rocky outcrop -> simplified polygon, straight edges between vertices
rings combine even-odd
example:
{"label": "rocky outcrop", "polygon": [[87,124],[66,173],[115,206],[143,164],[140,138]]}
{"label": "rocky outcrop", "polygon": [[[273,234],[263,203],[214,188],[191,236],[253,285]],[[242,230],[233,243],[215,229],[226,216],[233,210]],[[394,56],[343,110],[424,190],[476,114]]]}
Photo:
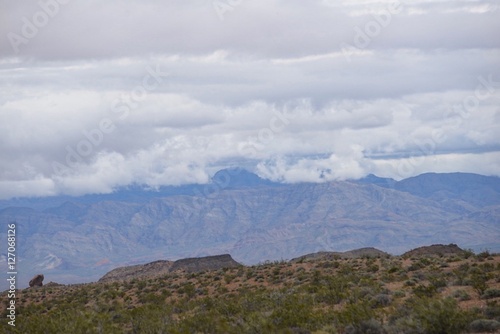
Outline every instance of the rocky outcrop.
{"label": "rocky outcrop", "polygon": [[192,273],[193,272],[198,272],[205,271],[216,270],[224,268],[234,268],[242,265],[237,262],[228,254],[222,254],[224,255],[211,256],[196,258],[188,258],[175,261],[172,266],[171,271],[175,271],[180,270]]}
{"label": "rocky outcrop", "polygon": [[30,280],[29,285],[31,287],[35,287],[39,286],[39,287],[43,286],[44,275],[43,274],[39,274],[37,275],[36,275]]}
{"label": "rocky outcrop", "polygon": [[425,246],[414,249],[407,252],[402,255],[404,257],[430,256],[435,256],[452,255],[456,254],[457,255],[461,255],[466,252],[455,244],[444,245],[442,244],[435,244],[430,246]]}

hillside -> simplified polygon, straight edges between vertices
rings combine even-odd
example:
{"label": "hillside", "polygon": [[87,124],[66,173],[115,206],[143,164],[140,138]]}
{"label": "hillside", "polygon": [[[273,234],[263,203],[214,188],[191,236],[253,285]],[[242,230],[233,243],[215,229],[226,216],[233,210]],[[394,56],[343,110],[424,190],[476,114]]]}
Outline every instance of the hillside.
{"label": "hillside", "polygon": [[440,245],[422,246],[404,253],[401,257],[429,256],[433,256],[456,255],[462,255],[465,251],[459,247],[455,244],[451,244],[449,245]]}
{"label": "hillside", "polygon": [[309,254],[304,255],[297,258],[292,259],[291,262],[299,262],[307,260],[314,260],[321,259],[323,260],[328,259],[330,260],[335,259],[358,258],[369,258],[390,257],[390,254],[384,252],[372,247],[363,248],[344,252],[320,252]]}
{"label": "hillside", "polygon": [[[155,277],[134,278],[130,280],[61,286],[53,285],[17,291],[18,313],[15,331],[1,324],[6,333],[247,333],[373,333],[377,334],[446,333],[479,333],[500,332],[500,256],[484,252],[476,255],[468,251],[453,255],[401,257],[390,256],[342,258],[311,258],[298,261],[284,261],[268,262],[258,265],[196,272],[178,271]],[[0,315],[5,319],[7,295],[0,294]]]}
{"label": "hillside", "polygon": [[142,279],[159,277],[173,272],[180,271],[191,273],[228,268],[235,268],[242,265],[233,260],[229,254],[223,254],[225,255],[212,256],[197,258],[191,258],[181,259],[174,262],[161,260],[141,265],[127,266],[114,269],[99,279],[99,282],[103,282],[120,281],[140,278]]}
{"label": "hillside", "polygon": [[[6,223],[17,222],[19,264],[23,269],[20,273],[19,281],[22,288],[38,272],[48,273],[57,281],[65,283],[87,282],[96,280],[114,268],[140,264],[161,259],[172,261],[183,258],[229,253],[241,264],[255,264],[266,259],[273,260],[289,259],[310,253],[336,251],[341,252],[356,248],[373,247],[392,254],[400,254],[410,248],[432,243],[457,243],[465,248],[498,250],[500,243],[500,203],[497,178],[458,173],[423,175],[421,186],[413,188],[403,185],[418,183],[419,177],[397,182],[373,177],[363,181],[342,181],[319,184],[275,184],[243,170],[226,170],[216,174],[211,184],[160,189],[156,192],[136,189],[119,191],[115,194],[76,197],[54,206],[43,209],[10,206],[0,211],[0,237],[6,239]],[[6,282],[0,282],[0,290],[5,288]],[[5,254],[1,253],[2,263],[5,264]],[[484,203],[479,200],[487,197]]]}

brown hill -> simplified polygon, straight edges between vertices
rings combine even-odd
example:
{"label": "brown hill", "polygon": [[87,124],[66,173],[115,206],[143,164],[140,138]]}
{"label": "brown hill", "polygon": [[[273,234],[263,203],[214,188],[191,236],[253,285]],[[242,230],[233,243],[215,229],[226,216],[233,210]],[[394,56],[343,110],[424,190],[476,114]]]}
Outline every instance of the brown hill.
{"label": "brown hill", "polygon": [[108,282],[113,281],[128,280],[136,278],[155,277],[161,276],[169,273],[172,266],[174,262],[164,260],[160,260],[145,264],[122,267],[117,268],[112,270],[104,275],[98,282]]}
{"label": "brown hill", "polygon": [[235,268],[242,265],[237,262],[228,254],[222,254],[224,255],[211,256],[196,258],[191,258],[181,259],[174,262],[170,261],[161,260],[141,265],[136,265],[117,268],[112,270],[104,275],[98,282],[108,282],[113,281],[128,280],[136,278],[152,278],[162,276],[175,271],[184,271],[190,273],[204,271],[216,270],[224,268]]}
{"label": "brown hill", "polygon": [[329,260],[339,258],[345,259],[352,258],[366,258],[389,257],[391,256],[387,253],[372,247],[367,247],[344,252],[319,252],[305,255],[291,260],[292,263],[307,260],[327,259]]}
{"label": "brown hill", "polygon": [[451,255],[455,254],[460,255],[464,254],[466,252],[455,244],[444,245],[442,244],[435,244],[433,245],[416,248],[407,252],[402,255],[404,257],[429,256],[436,256]]}
{"label": "brown hill", "polygon": [[224,255],[210,256],[198,258],[188,258],[175,261],[170,270],[171,272],[180,270],[185,271],[190,273],[195,272],[207,271],[212,270],[216,270],[224,268],[236,268],[242,265],[237,262],[228,254],[222,254]]}

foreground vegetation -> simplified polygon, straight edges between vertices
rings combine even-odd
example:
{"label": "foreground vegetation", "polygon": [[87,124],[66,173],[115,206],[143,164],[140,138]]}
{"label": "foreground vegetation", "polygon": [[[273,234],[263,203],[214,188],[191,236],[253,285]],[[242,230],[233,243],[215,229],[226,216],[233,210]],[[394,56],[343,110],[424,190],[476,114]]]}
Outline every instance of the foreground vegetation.
{"label": "foreground vegetation", "polygon": [[[255,266],[191,274],[177,273],[162,277],[123,282],[101,283],[67,286],[48,286],[18,292],[18,312],[15,330],[2,321],[0,332],[11,333],[234,333],[415,333],[430,333],[495,332],[500,330],[500,256],[483,253],[477,255],[467,252],[462,255],[404,258],[319,259],[295,263],[283,262],[267,263]],[[1,311],[5,320],[6,295],[2,295]]]}

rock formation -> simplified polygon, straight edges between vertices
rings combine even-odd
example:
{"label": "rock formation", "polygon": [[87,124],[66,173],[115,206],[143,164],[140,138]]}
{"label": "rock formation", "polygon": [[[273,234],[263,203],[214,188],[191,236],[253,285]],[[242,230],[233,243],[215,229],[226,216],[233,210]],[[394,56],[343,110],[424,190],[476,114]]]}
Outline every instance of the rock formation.
{"label": "rock formation", "polygon": [[43,274],[40,274],[36,275],[30,280],[29,285],[30,287],[43,286],[44,275]]}

